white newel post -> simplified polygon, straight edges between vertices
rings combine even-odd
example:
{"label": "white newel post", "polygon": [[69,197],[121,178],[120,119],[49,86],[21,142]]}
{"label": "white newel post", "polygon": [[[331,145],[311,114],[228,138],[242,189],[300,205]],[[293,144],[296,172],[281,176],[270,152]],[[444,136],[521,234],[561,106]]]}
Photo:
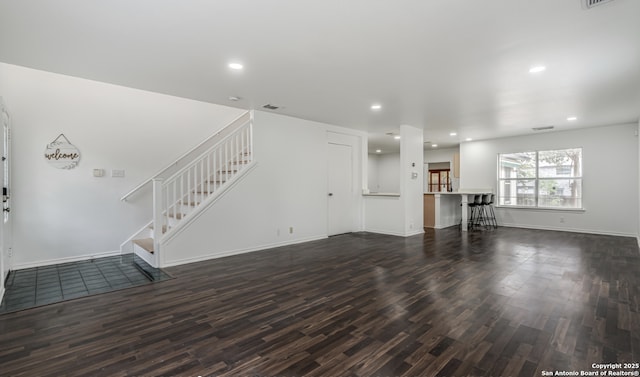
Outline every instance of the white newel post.
{"label": "white newel post", "polygon": [[162,231],[164,224],[163,218],[162,197],[163,178],[154,178],[153,181],[153,232],[154,254],[154,259],[155,265],[152,267],[159,268],[160,266],[160,240],[163,234]]}

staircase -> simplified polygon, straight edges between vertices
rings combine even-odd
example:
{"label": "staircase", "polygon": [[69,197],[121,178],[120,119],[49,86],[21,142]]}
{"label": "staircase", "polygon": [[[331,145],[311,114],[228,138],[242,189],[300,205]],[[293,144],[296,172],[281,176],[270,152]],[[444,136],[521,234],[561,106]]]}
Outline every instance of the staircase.
{"label": "staircase", "polygon": [[121,253],[133,252],[155,268],[162,267],[162,245],[176,235],[202,212],[210,206],[223,194],[231,188],[238,179],[247,173],[254,167],[252,138],[253,112],[247,111],[220,131],[195,148],[198,153],[188,152],[160,172],[139,185],[120,199],[124,201],[149,184],[153,186],[153,211],[152,220],[121,245]]}

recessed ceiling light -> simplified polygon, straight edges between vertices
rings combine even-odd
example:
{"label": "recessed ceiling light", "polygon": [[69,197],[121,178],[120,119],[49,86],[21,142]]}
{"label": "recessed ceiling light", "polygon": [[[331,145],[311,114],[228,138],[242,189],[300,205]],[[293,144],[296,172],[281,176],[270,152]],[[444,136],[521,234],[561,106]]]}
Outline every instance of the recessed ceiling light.
{"label": "recessed ceiling light", "polygon": [[535,67],[531,67],[529,71],[531,73],[538,73],[542,72],[546,70],[546,67],[544,66],[533,66]]}
{"label": "recessed ceiling light", "polygon": [[381,109],[381,105],[379,104],[374,104],[369,107],[373,110],[379,110]]}
{"label": "recessed ceiling light", "polygon": [[382,152],[381,149],[377,149],[376,152],[377,153],[381,153]]}
{"label": "recessed ceiling light", "polygon": [[472,141],[474,139],[470,138],[467,138],[464,140],[468,141]]}
{"label": "recessed ceiling light", "polygon": [[570,116],[572,117],[568,117],[567,120],[568,121],[573,121],[577,120],[577,117],[575,116]]}
{"label": "recessed ceiling light", "polygon": [[400,140],[401,138],[401,136],[397,135],[395,136],[394,137],[395,140]]}
{"label": "recessed ceiling light", "polygon": [[435,148],[439,145],[437,144],[432,144],[431,146],[434,148]]}
{"label": "recessed ceiling light", "polygon": [[229,64],[228,67],[234,70],[241,70],[243,69],[243,65],[239,63],[235,62]]}
{"label": "recessed ceiling light", "polygon": [[242,98],[240,97],[235,96],[231,96],[227,98],[231,101],[238,101]]}
{"label": "recessed ceiling light", "polygon": [[448,135],[453,136],[457,136],[457,133],[456,132],[452,132]]}

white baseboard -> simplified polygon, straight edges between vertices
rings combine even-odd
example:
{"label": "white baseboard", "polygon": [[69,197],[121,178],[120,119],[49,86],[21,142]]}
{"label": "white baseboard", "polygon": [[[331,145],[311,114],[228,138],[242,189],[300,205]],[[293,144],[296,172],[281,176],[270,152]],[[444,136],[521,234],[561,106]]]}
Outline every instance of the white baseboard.
{"label": "white baseboard", "polygon": [[418,229],[414,231],[405,233],[385,230],[371,229],[366,229],[365,232],[380,234],[395,236],[402,237],[407,237],[422,234],[424,234],[424,229]]}
{"label": "white baseboard", "polygon": [[[619,236],[626,237],[634,237],[638,238],[639,237],[635,234],[619,232],[603,231],[587,229],[571,228],[558,227],[540,226],[535,226],[519,224],[507,223],[499,223],[499,226],[508,227],[530,229],[558,231],[577,233],[581,233],[601,235]],[[639,240],[639,246],[640,244],[640,238]]]}
{"label": "white baseboard", "polygon": [[456,222],[454,223],[440,224],[433,227],[433,229],[443,229],[455,226],[459,226],[459,222]]}
{"label": "white baseboard", "polygon": [[29,268],[39,267],[57,264],[60,264],[87,260],[104,257],[115,256],[121,255],[121,250],[114,250],[116,251],[111,251],[86,255],[77,256],[54,259],[23,263],[17,263],[13,265],[13,270],[17,270]]}
{"label": "white baseboard", "polygon": [[268,244],[255,247],[225,251],[213,254],[203,255],[195,257],[175,260],[170,261],[166,261],[162,264],[162,268],[197,262],[229,256],[242,254],[279,247],[302,243],[324,239],[329,238],[325,235],[323,236],[316,236],[288,241]]}
{"label": "white baseboard", "polygon": [[401,237],[405,237],[405,234],[401,232],[397,232],[385,230],[371,229],[366,229],[365,232],[380,234],[395,236]]}

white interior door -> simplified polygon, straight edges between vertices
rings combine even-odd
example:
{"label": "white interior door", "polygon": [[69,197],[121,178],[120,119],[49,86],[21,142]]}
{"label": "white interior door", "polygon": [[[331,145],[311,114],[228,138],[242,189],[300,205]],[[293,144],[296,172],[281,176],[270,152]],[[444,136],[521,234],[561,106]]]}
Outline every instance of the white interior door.
{"label": "white interior door", "polygon": [[2,280],[0,283],[0,288],[4,288],[4,282],[11,267],[11,226],[10,205],[10,172],[9,168],[10,164],[10,120],[9,115],[5,108],[1,97],[0,100],[0,125],[2,129],[2,141],[0,144],[0,156],[2,156],[0,164],[0,182],[3,188],[3,192],[2,215],[0,215],[0,277]]}
{"label": "white interior door", "polygon": [[328,236],[352,232],[354,229],[355,210],[353,179],[353,164],[352,146],[339,144],[329,143],[328,150]]}

